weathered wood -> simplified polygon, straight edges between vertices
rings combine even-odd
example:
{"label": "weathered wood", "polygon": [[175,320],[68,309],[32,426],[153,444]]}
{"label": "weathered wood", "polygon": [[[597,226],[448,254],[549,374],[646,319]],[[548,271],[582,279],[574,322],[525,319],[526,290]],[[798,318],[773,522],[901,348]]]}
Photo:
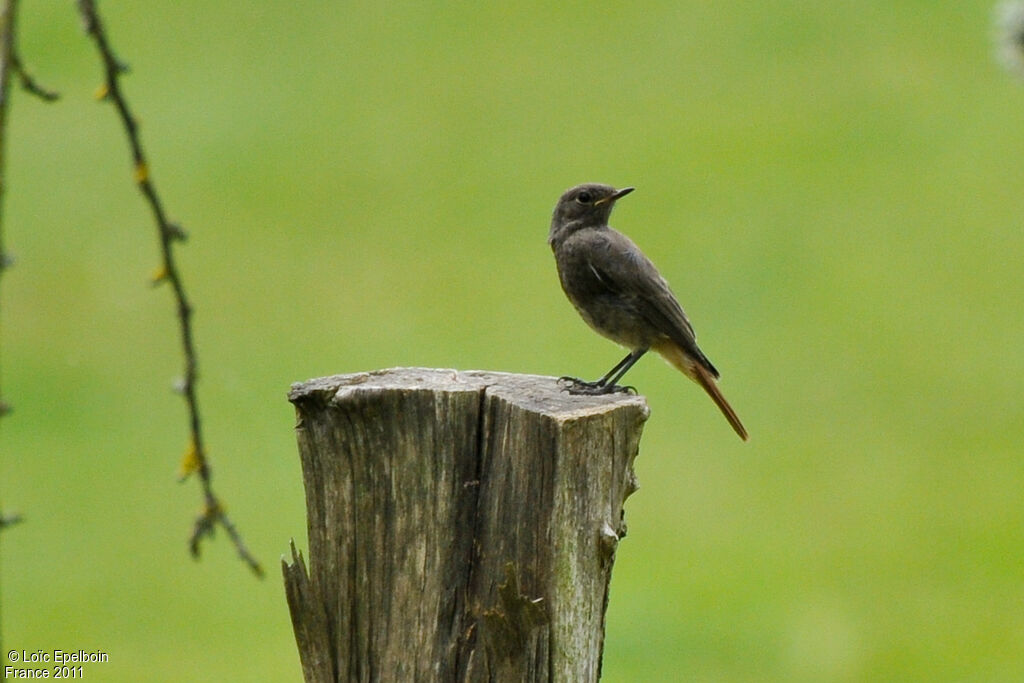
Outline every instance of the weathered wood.
{"label": "weathered wood", "polygon": [[308,513],[309,570],[292,547],[292,563],[283,562],[287,595],[306,681],[594,681],[599,678],[609,580],[618,540],[624,535],[623,502],[636,488],[632,466],[648,411],[642,396],[572,396],[561,391],[552,377],[407,368],[324,378],[295,385],[288,397],[296,406],[298,440],[304,474]]}

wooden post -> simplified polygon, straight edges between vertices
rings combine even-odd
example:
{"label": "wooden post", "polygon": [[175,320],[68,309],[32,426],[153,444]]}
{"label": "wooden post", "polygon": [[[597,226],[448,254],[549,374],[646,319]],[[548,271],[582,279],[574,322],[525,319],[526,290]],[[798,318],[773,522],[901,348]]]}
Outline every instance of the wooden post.
{"label": "wooden post", "polygon": [[623,394],[593,397],[568,395],[550,377],[411,368],[321,378],[294,385],[289,397],[297,409],[297,435],[304,475],[308,517],[309,569],[292,544],[292,564],[283,561],[287,597],[306,681],[595,681],[599,679],[609,581],[618,540],[624,535],[623,502],[636,488],[632,465],[648,410],[643,397]]}

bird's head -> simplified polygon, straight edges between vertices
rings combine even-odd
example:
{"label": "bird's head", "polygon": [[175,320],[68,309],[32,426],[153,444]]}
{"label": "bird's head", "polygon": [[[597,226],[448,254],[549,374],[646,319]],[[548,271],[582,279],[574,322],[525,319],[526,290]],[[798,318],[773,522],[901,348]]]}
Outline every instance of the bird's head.
{"label": "bird's head", "polygon": [[619,189],[603,184],[589,183],[576,186],[566,191],[560,198],[553,213],[548,242],[552,244],[583,228],[605,226],[616,201],[635,189],[631,187]]}

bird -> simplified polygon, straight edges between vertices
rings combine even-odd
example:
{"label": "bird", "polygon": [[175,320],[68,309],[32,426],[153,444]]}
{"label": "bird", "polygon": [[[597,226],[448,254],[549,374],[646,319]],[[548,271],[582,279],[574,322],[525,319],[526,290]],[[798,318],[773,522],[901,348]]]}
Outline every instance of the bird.
{"label": "bird", "polygon": [[627,371],[649,350],[657,352],[671,365],[702,387],[715,403],[738,435],[746,442],[750,435],[717,386],[719,372],[697,345],[694,329],[668,284],[651,261],[630,238],[609,226],[609,217],[617,201],[634,191],[633,187],[616,188],[607,184],[588,183],[573,187],[562,194],[553,212],[548,239],[553,252],[562,289],[583,320],[597,333],[629,349],[629,354],[600,379],[590,382],[569,376],[560,378],[563,388],[573,394],[604,394],[633,390],[618,384]]}

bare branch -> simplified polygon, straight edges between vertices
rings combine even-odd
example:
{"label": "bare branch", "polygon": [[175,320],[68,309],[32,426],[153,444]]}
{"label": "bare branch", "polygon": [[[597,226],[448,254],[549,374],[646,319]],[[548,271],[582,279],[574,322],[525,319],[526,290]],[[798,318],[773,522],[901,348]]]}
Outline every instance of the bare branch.
{"label": "bare branch", "polygon": [[[17,50],[15,24],[16,26],[17,0],[3,0],[0,10],[0,206],[5,188],[4,171],[6,164],[6,131],[7,113],[10,94],[10,81],[12,73],[17,75],[24,89],[46,101],[55,101],[60,94],[39,85],[23,66]],[[0,276],[13,265],[14,259],[5,249],[3,239],[2,220],[0,220]],[[13,408],[0,397],[0,418],[11,412]]]}
{"label": "bare branch", "polygon": [[22,63],[17,51],[12,54],[11,61],[11,68],[18,74],[22,89],[36,96],[45,101],[50,102],[56,101],[60,97],[59,93],[43,86],[38,83],[31,74],[27,71]]}
{"label": "bare branch", "polygon": [[[6,156],[5,138],[8,103],[8,88],[12,66],[11,61],[13,53],[16,0],[3,0],[0,10],[0,206],[2,206],[4,183],[3,171],[5,166]],[[11,261],[4,251],[2,221],[0,221],[0,275],[1,277]],[[0,532],[21,519],[17,515],[9,516],[4,514],[0,507]],[[0,418],[10,412],[10,406],[0,398]],[[0,651],[2,651],[2,633],[0,631]]]}
{"label": "bare branch", "polygon": [[77,0],[85,32],[94,40],[104,67],[105,81],[100,90],[101,98],[114,104],[123,125],[131,151],[133,166],[133,177],[151,210],[158,230],[162,259],[158,278],[154,277],[154,283],[168,282],[173,290],[180,326],[181,342],[185,363],[184,373],[180,387],[188,409],[191,440],[182,469],[183,479],[193,472],[198,472],[204,497],[204,511],[197,520],[190,542],[191,553],[198,558],[200,541],[211,534],[218,523],[224,528],[235,545],[239,555],[256,575],[262,576],[262,567],[249,552],[213,490],[211,470],[202,440],[201,421],[196,392],[198,366],[191,320],[193,309],[187,297],[174,255],[174,244],[182,239],[183,231],[178,225],[169,221],[153,182],[139,133],[138,124],[121,89],[120,79],[127,71],[127,66],[118,59],[111,48],[94,0]]}
{"label": "bare branch", "polygon": [[[12,63],[14,56],[14,32],[17,0],[3,0],[0,10],[0,207],[1,209],[5,184],[4,170],[6,165],[6,127],[9,98],[10,73],[15,68]],[[11,257],[7,255],[4,245],[2,213],[0,213],[0,278],[12,263]],[[2,398],[2,393],[0,393],[0,418],[9,413],[11,408]]]}

